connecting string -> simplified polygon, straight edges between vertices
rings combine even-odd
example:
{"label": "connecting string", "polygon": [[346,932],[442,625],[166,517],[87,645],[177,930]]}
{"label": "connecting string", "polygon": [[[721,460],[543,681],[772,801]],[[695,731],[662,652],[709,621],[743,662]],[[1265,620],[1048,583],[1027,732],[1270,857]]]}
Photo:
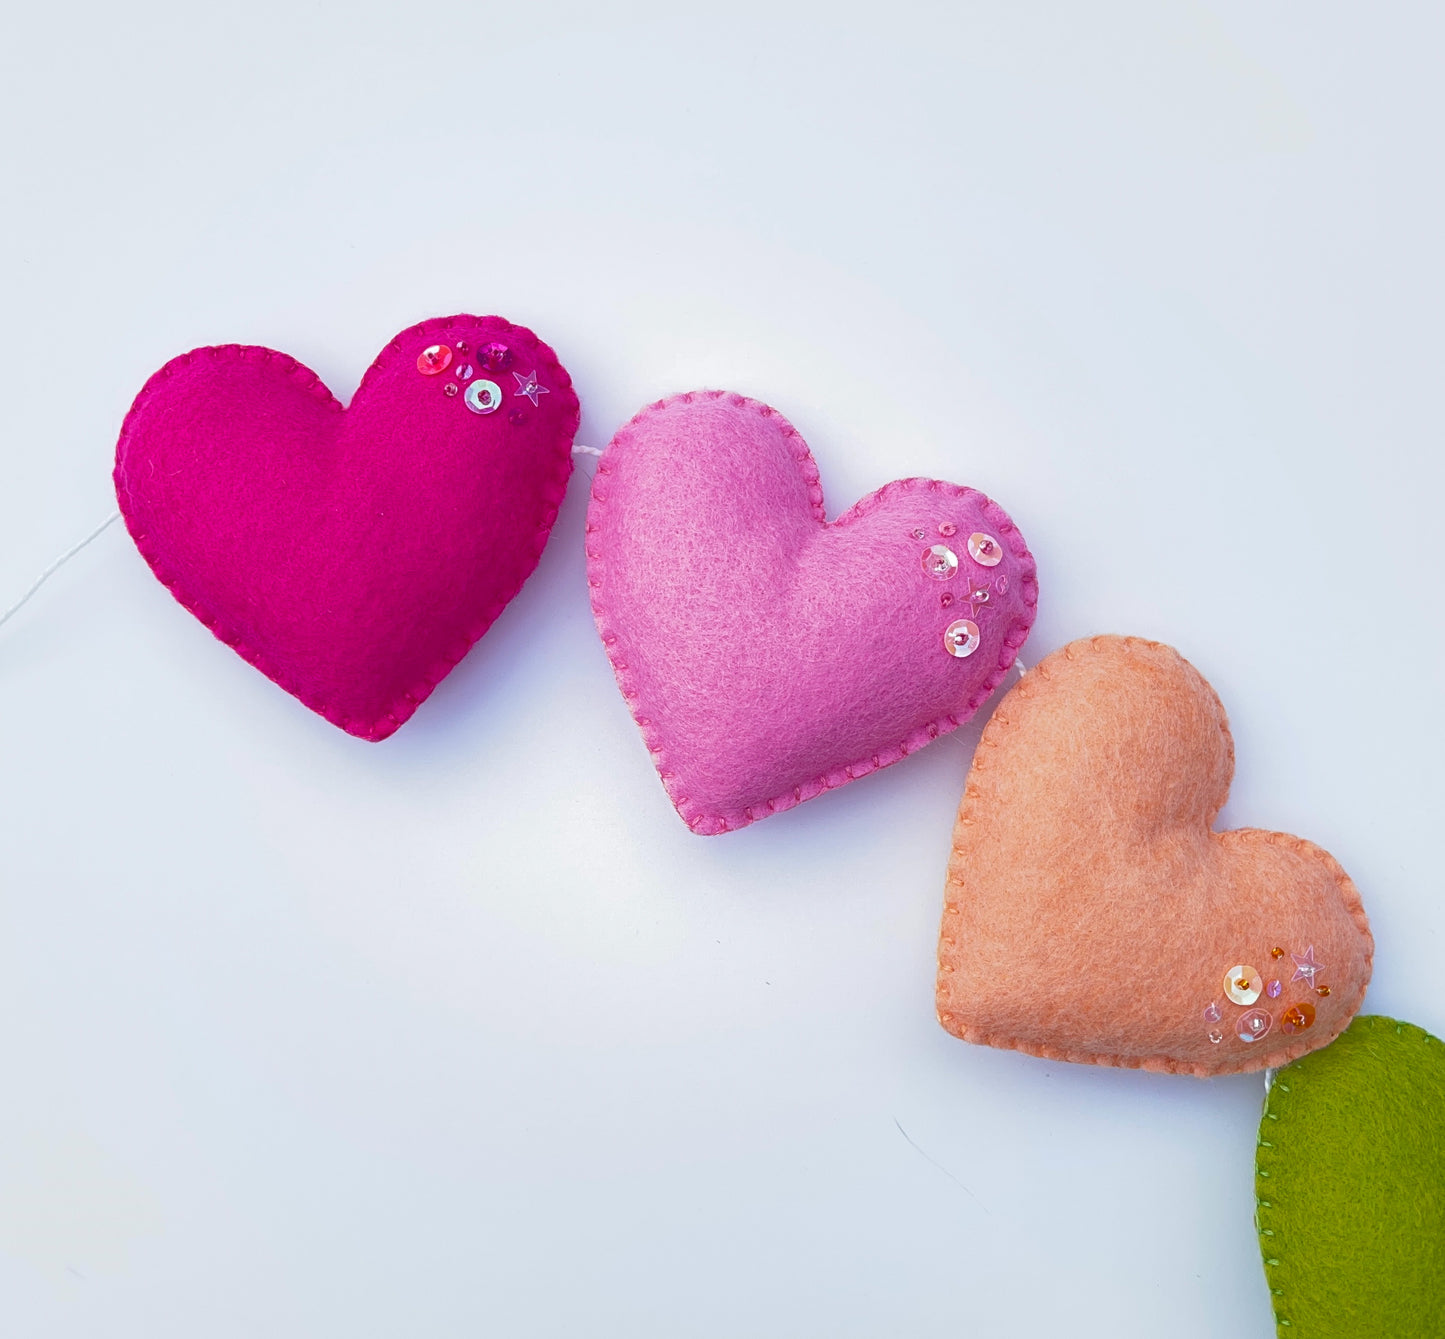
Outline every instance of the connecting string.
{"label": "connecting string", "polygon": [[50,577],[95,540],[121,517],[118,510],[109,515],[97,528],[51,563],[37,578],[21,598],[0,616],[0,626],[2,626],[24,607],[46,582]]}
{"label": "connecting string", "polygon": [[[120,518],[119,510],[113,512],[96,528],[45,568],[20,599],[0,616],[0,628],[24,607],[54,574],[95,540]],[[575,442],[571,449],[573,453],[599,457],[603,454],[601,450]]]}

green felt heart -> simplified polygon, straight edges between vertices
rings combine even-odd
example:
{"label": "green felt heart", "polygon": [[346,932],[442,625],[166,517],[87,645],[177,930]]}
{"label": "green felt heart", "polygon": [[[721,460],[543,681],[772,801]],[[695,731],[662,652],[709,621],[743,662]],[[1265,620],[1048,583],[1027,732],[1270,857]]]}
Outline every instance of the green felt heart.
{"label": "green felt heart", "polygon": [[1280,1070],[1269,1092],[1260,1129],[1256,1166],[1257,1226],[1280,1337],[1296,1339],[1445,1339],[1445,1044],[1416,1026],[1377,1016],[1359,1016],[1334,1043]]}

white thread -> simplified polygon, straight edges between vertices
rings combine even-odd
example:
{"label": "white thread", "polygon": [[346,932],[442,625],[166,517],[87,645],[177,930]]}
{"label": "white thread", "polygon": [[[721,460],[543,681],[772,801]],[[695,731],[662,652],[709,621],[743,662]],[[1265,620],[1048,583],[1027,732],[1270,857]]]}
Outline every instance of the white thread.
{"label": "white thread", "polygon": [[54,561],[45,569],[21,598],[0,616],[0,626],[2,626],[24,607],[50,577],[97,538],[121,517],[118,510],[107,517],[104,522],[83,539]]}
{"label": "white thread", "polygon": [[596,457],[600,457],[604,451],[574,442],[571,449],[574,454],[584,454]]}
{"label": "white thread", "polygon": [[1013,666],[1018,672],[1021,679],[1028,670],[1021,658],[1016,658]]}

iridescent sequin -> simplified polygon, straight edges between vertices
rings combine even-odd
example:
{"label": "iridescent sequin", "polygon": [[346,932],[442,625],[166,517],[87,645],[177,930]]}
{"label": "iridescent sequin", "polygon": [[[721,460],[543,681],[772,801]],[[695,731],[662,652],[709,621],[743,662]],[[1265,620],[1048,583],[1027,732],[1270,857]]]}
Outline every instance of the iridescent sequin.
{"label": "iridescent sequin", "polygon": [[921,559],[923,570],[929,576],[938,580],[950,580],[958,570],[959,560],[953,550],[942,544],[936,544],[925,550]]}
{"label": "iridescent sequin", "polygon": [[451,381],[443,383],[442,389],[444,394],[450,397],[456,396],[460,389],[458,383]]}
{"label": "iridescent sequin", "polygon": [[502,390],[496,383],[486,379],[478,379],[468,384],[465,394],[465,402],[468,409],[477,414],[486,415],[493,413],[500,407],[502,400]]}
{"label": "iridescent sequin", "polygon": [[1236,1024],[1236,1034],[1241,1041],[1248,1042],[1257,1041],[1268,1033],[1273,1021],[1271,1015],[1265,1010],[1256,1008],[1248,1011],[1239,1018]]}
{"label": "iridescent sequin", "polygon": [[953,656],[960,658],[968,657],[976,651],[980,643],[980,634],[977,625],[969,619],[952,622],[944,632],[944,642],[946,650]]}
{"label": "iridescent sequin", "polygon": [[434,345],[425,349],[417,356],[417,370],[425,375],[435,375],[445,371],[452,361],[452,351],[447,345]]}
{"label": "iridescent sequin", "polygon": [[516,395],[524,396],[530,400],[534,407],[538,405],[539,397],[550,392],[546,387],[542,386],[538,379],[535,371],[524,375],[516,372],[512,374],[517,383]]}
{"label": "iridescent sequin", "polygon": [[513,360],[513,354],[509,347],[501,343],[490,343],[479,351],[479,360],[484,370],[494,372],[504,371],[509,368]]}
{"label": "iridescent sequin", "polygon": [[967,544],[968,552],[973,559],[982,566],[991,567],[998,565],[1002,561],[1003,553],[1001,545],[994,537],[980,532],[970,534]]}
{"label": "iridescent sequin", "polygon": [[1294,1034],[1308,1029],[1315,1020],[1315,1009],[1309,1002],[1301,1002],[1288,1007],[1281,1016],[1280,1024],[1281,1030],[1287,1034]]}
{"label": "iridescent sequin", "polygon": [[1278,979],[1273,979],[1268,982],[1265,992],[1270,999],[1277,999],[1282,994],[1282,982]]}
{"label": "iridescent sequin", "polygon": [[470,380],[475,374],[475,368],[469,363],[463,363],[456,367],[454,374],[459,381],[465,382]]}
{"label": "iridescent sequin", "polygon": [[1263,988],[1260,976],[1256,969],[1247,965],[1235,965],[1224,975],[1224,990],[1229,999],[1237,1005],[1252,1005],[1259,997]]}

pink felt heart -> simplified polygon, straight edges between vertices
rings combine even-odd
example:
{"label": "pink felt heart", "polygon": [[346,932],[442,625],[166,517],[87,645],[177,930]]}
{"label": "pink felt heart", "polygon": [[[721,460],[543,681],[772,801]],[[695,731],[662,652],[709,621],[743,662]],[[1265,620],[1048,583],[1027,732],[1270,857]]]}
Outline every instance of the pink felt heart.
{"label": "pink felt heart", "polygon": [[199,349],[170,361],[146,383],[124,421],[114,475],[120,507],[139,551],[176,598],[222,640],[300,701],[350,733],[374,741],[392,735],[489,627],[538,562],[565,490],[580,407],[569,378],[552,351],[530,331],[497,317],[457,316],[426,321],[399,334],[377,357],[345,410],[311,371],[286,355],[260,347],[229,345]]}
{"label": "pink felt heart", "polygon": [[693,831],[710,835],[736,829],[891,763],[956,727],[975,712],[1011,666],[1033,623],[1037,599],[1035,565],[1022,536],[1000,507],[974,490],[935,480],[905,479],[888,484],[828,523],[817,468],[801,436],[774,409],[738,395],[710,390],[680,395],[649,406],[616,433],[598,465],[588,515],[588,575],[596,621],[619,682],[676,808]]}

